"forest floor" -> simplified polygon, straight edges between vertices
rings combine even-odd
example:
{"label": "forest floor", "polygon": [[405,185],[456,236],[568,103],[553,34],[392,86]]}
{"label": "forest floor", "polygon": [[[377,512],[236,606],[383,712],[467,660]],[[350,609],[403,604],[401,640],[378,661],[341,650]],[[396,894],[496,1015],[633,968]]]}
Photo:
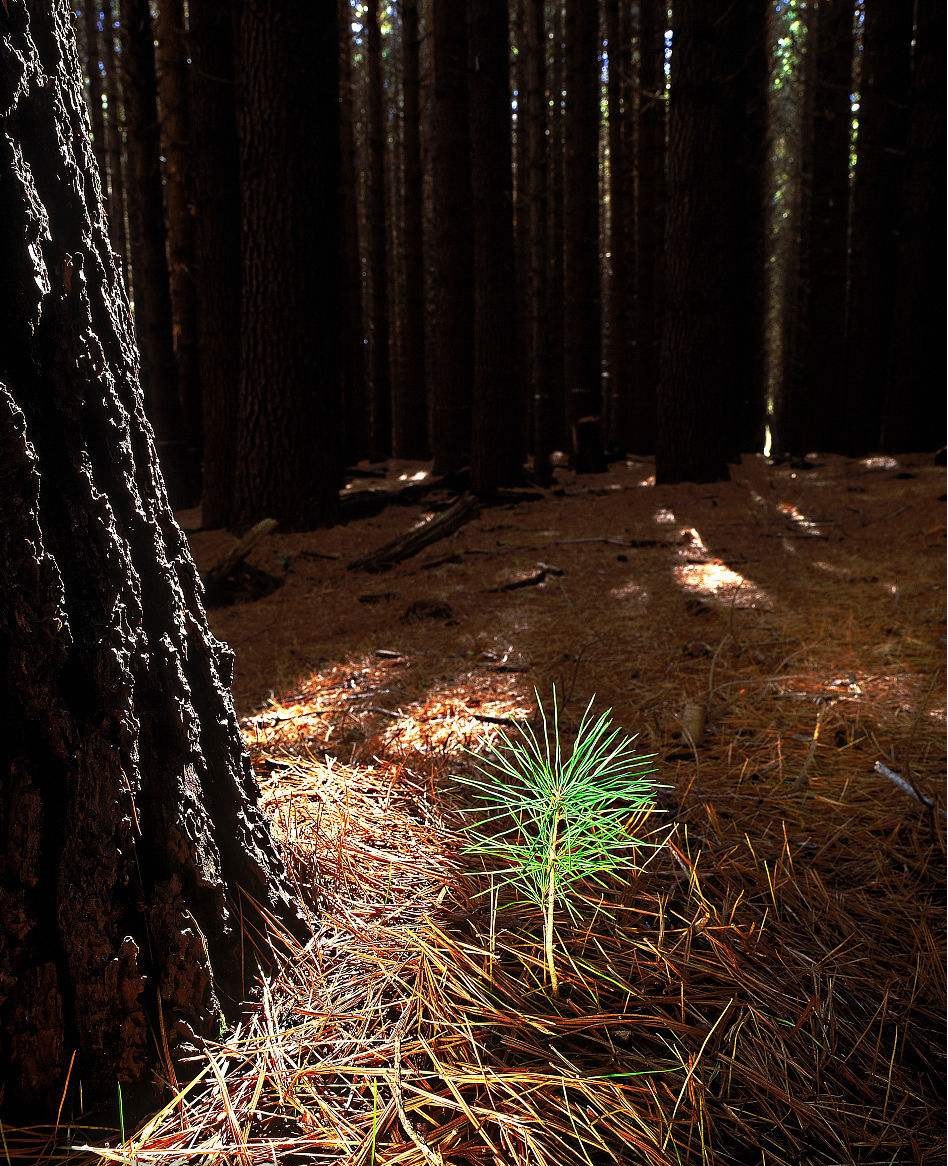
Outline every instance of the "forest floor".
{"label": "forest floor", "polygon": [[[330,530],[265,538],[251,562],[284,581],[270,596],[211,611],[212,628],[236,650],[236,699],[265,798],[317,931],[241,1028],[210,1055],[201,1080],[127,1144],[136,1161],[337,1162],[415,1166],[463,1163],[916,1163],[944,1161],[944,961],[945,783],[944,620],[945,472],[928,458],[824,459],[789,467],[747,458],[728,484],[655,488],[650,463],[635,460],[583,479],[560,469],[556,488],[487,508],[453,536],[381,575],[346,570],[350,559],[410,528],[438,506],[438,495]],[[605,906],[589,900],[581,928],[562,920],[557,939],[563,991],[551,998],[535,921],[518,909],[497,913],[463,853],[450,775],[466,764],[460,746],[504,729],[503,719],[530,718],[555,683],[573,728],[590,696],[656,756],[670,840]],[[387,479],[358,480],[352,489],[392,489],[427,472],[422,464],[392,463]],[[198,565],[209,566],[233,541],[226,533],[192,531]],[[875,768],[877,761],[909,781],[908,793]]]}

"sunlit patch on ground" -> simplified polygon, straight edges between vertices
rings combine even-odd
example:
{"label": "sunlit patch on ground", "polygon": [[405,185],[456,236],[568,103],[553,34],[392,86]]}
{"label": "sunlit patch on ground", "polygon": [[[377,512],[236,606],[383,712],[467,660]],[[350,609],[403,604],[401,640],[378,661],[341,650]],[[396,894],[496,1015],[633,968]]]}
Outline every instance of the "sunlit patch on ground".
{"label": "sunlit patch on ground", "polygon": [[803,514],[795,504],[787,502],[780,502],[776,505],[778,510],[792,521],[801,531],[816,536],[821,535],[822,531],[817,523]]}

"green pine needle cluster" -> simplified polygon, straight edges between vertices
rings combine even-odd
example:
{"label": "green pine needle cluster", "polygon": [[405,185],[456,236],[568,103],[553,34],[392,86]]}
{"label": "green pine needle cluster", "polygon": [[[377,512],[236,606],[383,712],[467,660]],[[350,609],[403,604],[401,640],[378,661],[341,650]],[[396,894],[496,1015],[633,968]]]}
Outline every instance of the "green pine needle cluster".
{"label": "green pine needle cluster", "polygon": [[660,786],[655,777],[653,756],[636,753],[634,739],[612,725],[612,709],[593,715],[593,699],[587,705],[568,756],[564,756],[555,688],[549,718],[537,693],[542,730],[539,736],[528,723],[518,724],[514,735],[487,743],[480,752],[467,751],[473,773],[456,777],[472,794],[474,819],[467,828],[470,853],[480,855],[520,897],[543,910],[549,976],[556,991],[556,975],[553,963],[553,912],[557,903],[573,914],[572,900],[581,883],[604,885],[610,876],[635,866],[637,850],[651,845],[630,831],[653,806]]}

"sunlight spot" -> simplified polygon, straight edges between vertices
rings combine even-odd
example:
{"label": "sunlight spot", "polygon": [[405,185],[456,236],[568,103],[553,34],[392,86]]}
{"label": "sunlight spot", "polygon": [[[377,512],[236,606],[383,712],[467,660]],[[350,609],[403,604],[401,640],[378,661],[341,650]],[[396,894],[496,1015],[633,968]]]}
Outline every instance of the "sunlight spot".
{"label": "sunlight spot", "polygon": [[893,456],[872,456],[862,459],[860,464],[868,468],[875,469],[892,469],[898,467],[899,463]]}
{"label": "sunlight spot", "polygon": [[772,446],[772,434],[770,426],[766,424],[765,429],[765,437],[763,451],[764,457],[770,457]]}
{"label": "sunlight spot", "polygon": [[686,553],[694,553],[707,554],[707,548],[702,539],[698,531],[694,528],[681,528],[678,535],[677,541],[679,548],[679,557],[683,557]]}
{"label": "sunlight spot", "polygon": [[713,560],[703,563],[687,562],[673,568],[677,583],[687,592],[704,597],[721,599],[740,608],[771,607],[770,600],[767,594],[754,583],[719,560]]}
{"label": "sunlight spot", "polygon": [[676,520],[674,513],[670,510],[664,507],[659,509],[655,512],[654,521],[660,525],[673,525]]}
{"label": "sunlight spot", "polygon": [[640,487],[654,487],[656,480],[654,474],[638,481],[636,485]]}
{"label": "sunlight spot", "polygon": [[809,534],[818,535],[823,534],[817,523],[810,519],[798,509],[797,505],[787,502],[779,502],[776,507],[782,514],[789,518],[802,530]]}
{"label": "sunlight spot", "polygon": [[648,590],[633,580],[630,580],[619,587],[615,588],[610,591],[610,596],[615,599],[630,599],[642,603],[648,603],[650,595]]}

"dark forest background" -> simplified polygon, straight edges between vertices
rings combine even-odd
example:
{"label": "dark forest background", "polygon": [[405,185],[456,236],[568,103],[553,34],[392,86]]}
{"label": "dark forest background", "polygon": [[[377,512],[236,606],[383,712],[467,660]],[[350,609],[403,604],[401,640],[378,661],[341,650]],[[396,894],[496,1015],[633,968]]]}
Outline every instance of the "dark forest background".
{"label": "dark forest background", "polygon": [[682,0],[672,7],[647,0],[407,0],[337,4],[260,0],[114,0],[76,12],[95,146],[113,237],[132,297],[146,399],[174,505],[203,504],[204,525],[239,527],[266,516],[299,528],[335,520],[345,468],[363,459],[433,458],[434,473],[466,479],[480,496],[525,479],[549,483],[553,451],[568,451],[577,470],[594,471],[624,453],[655,455],[658,482],[720,480],[743,452],[798,458],[810,452],[920,451],[941,446],[943,284],[938,237],[943,162],[945,8],[938,0]]}

